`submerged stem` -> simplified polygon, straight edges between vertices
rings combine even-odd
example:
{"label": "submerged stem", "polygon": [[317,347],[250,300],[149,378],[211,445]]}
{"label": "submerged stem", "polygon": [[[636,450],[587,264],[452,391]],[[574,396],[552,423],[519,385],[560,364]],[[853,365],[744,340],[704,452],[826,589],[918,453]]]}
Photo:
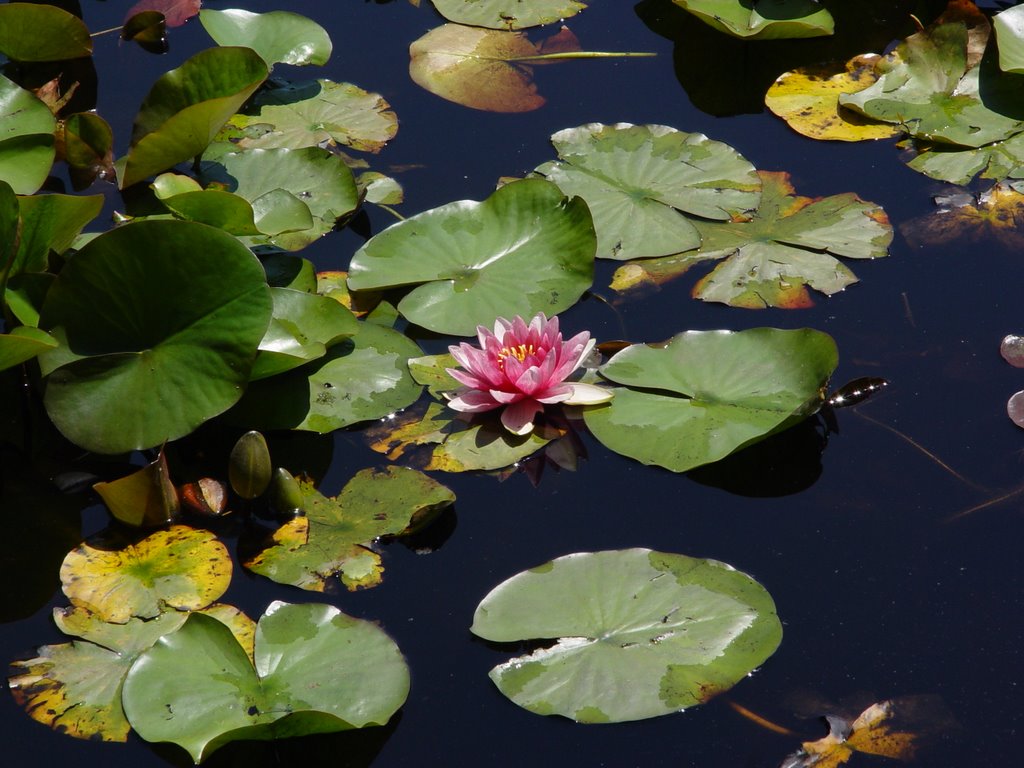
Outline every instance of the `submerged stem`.
{"label": "submerged stem", "polygon": [[970,487],[980,491],[989,491],[958,472],[932,452],[907,435],[893,427],[856,410],[854,414],[890,432],[900,438],[925,455],[953,476]]}

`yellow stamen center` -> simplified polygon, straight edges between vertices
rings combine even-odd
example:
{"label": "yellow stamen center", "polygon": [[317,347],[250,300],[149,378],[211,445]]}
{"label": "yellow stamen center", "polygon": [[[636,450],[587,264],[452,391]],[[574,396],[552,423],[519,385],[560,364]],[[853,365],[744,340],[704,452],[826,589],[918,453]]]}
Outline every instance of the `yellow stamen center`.
{"label": "yellow stamen center", "polygon": [[503,347],[498,353],[498,357],[497,361],[499,370],[504,371],[504,362],[507,357],[514,357],[521,362],[535,353],[535,349],[534,345],[521,344],[515,347]]}

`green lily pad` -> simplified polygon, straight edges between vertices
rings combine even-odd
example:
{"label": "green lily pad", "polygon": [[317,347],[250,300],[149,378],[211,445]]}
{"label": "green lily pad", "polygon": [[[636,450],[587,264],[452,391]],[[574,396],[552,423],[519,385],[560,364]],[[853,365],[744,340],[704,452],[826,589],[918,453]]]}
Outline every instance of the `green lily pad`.
{"label": "green lily pad", "polygon": [[770,657],[781,641],[782,628],[769,593],[749,576],[721,562],[641,549],[570,554],[514,576],[494,588],[477,606],[471,632],[489,641],[505,643],[551,638],[558,642],[495,667],[489,674],[501,692],[518,705],[536,714],[559,715],[584,723],[632,721],[672,713],[702,703],[734,686]]}
{"label": "green lily pad", "polygon": [[376,624],[347,616],[328,604],[291,605],[275,601],[257,623],[254,664],[223,623],[202,615],[192,614],[181,629],[163,637],[134,663],[125,680],[122,697],[125,712],[133,728],[147,741],[175,743],[185,748],[197,764],[223,745],[233,740],[269,739],[345,730],[386,723],[404,702],[409,690],[409,670],[396,644]]}
{"label": "green lily pad", "polygon": [[964,148],[951,145],[925,145],[917,147],[918,153],[906,164],[912,169],[932,178],[960,185],[968,185],[975,176],[996,181],[1024,179],[1024,133],[1018,133],[1007,139],[978,148]]}
{"label": "green lily pad", "polygon": [[259,92],[245,114],[236,114],[229,123],[229,128],[242,134],[235,142],[239,148],[291,148],[344,145],[361,151],[379,152],[397,132],[398,118],[381,95],[368,92],[354,85],[320,79],[309,82],[276,84]]}
{"label": "green lily pad", "polygon": [[314,362],[273,377],[254,382],[230,416],[233,421],[262,429],[296,429],[325,433],[360,422],[385,417],[415,401],[423,389],[408,375],[407,360],[422,353],[415,343],[392,329],[362,322],[352,337],[330,347],[325,355]]}
{"label": "green lily pad", "polygon": [[44,351],[55,348],[58,344],[57,340],[45,332],[33,327],[25,326],[15,327],[9,334],[0,334],[0,371],[10,368],[35,357]]}
{"label": "green lily pad", "polygon": [[168,609],[195,610],[208,606],[223,595],[231,580],[232,561],[225,547],[211,532],[178,525],[151,534],[137,543],[115,549],[93,546],[86,541],[66,556],[60,570],[63,591],[74,605],[85,608],[109,622],[123,624],[133,617],[151,619]]}
{"label": "green lily pad", "polygon": [[101,117],[93,113],[85,112],[70,115],[63,122],[64,157],[70,169],[72,178],[76,189],[87,187],[98,177],[107,180],[112,180],[116,177],[113,169],[113,135],[109,124]]}
{"label": "green lily pad", "polygon": [[463,0],[431,0],[434,6],[440,14],[450,21],[460,24],[501,30],[508,29],[523,29],[562,21],[575,15],[586,8],[586,3],[575,0],[532,0],[528,3],[524,3],[519,0],[484,0],[468,3]]}
{"label": "green lily pad", "polygon": [[864,90],[840,96],[839,104],[872,119],[899,125],[917,139],[968,147],[980,147],[1006,138],[1024,129],[1020,94],[1024,76],[1001,72],[991,52],[976,66],[972,56],[971,32],[961,20],[937,24],[909,37],[875,65],[882,74],[876,82]]}
{"label": "green lily pad", "polygon": [[440,333],[471,336],[479,324],[490,324],[495,316],[532,316],[541,311],[552,316],[573,305],[591,285],[596,238],[587,204],[578,198],[566,199],[555,185],[539,179],[528,179],[504,185],[484,202],[458,201],[421,213],[389,227],[369,240],[353,256],[349,271],[349,288],[358,291],[416,285],[398,304],[399,311],[411,322]]}
{"label": "green lily pad", "polygon": [[500,422],[496,413],[484,414],[471,418],[435,402],[429,404],[425,410],[414,408],[367,430],[371,448],[393,460],[401,459],[421,469],[454,472],[504,469],[539,451],[562,434],[558,429],[543,425],[522,436],[512,434]]}
{"label": "green lily pad", "polygon": [[10,185],[0,178],[0,311],[3,311],[6,285],[14,264],[15,256],[19,247],[21,232],[20,203],[18,197]]}
{"label": "green lily pad", "polygon": [[999,66],[1003,71],[1018,73],[1024,73],[1024,7],[1016,6],[1002,11],[993,17],[992,24],[998,42]]}
{"label": "green lily pad", "polygon": [[287,288],[271,288],[274,310],[270,325],[260,345],[258,355],[250,378],[254,381],[287,371],[324,356],[328,347],[340,340],[354,335],[358,330],[358,324],[353,313],[331,298]]}
{"label": "green lily pad", "polygon": [[619,385],[610,404],[585,409],[584,418],[593,435],[610,449],[646,464],[655,464],[679,473],[715,461],[815,413],[824,401],[824,390],[838,360],[835,342],[826,334],[809,329],[789,330],[758,328],[744,331],[692,331],[678,334],[665,344],[656,346],[632,345],[613,356],[599,371],[604,376]]}
{"label": "green lily pad", "polygon": [[663,256],[689,250],[700,246],[700,233],[681,212],[715,220],[728,220],[758,208],[761,184],[754,167],[733,148],[698,133],[686,133],[662,125],[594,124],[558,131],[551,139],[561,160],[539,166],[535,171],[556,184],[565,194],[582,196],[592,212],[598,237],[597,257],[623,260]]}
{"label": "green lily pad", "polygon": [[187,192],[162,199],[163,204],[178,218],[212,226],[236,236],[248,236],[261,235],[261,230],[255,225],[253,208],[248,201],[232,193],[214,189]]}
{"label": "green lily pad", "polygon": [[324,65],[332,54],[332,43],[326,30],[314,21],[302,15],[286,11],[272,11],[260,14],[240,9],[215,10],[205,8],[199,12],[200,23],[219,46],[242,46],[252,49],[270,66],[277,63],[296,65]]}
{"label": "green lily pad", "polygon": [[122,682],[140,653],[153,645],[160,636],[177,630],[184,622],[188,614],[171,611],[145,621],[134,618],[123,624],[104,622],[83,608],[54,609],[54,619],[63,632],[85,639],[70,643],[43,646],[37,650],[38,656],[11,664],[9,685],[16,702],[25,709],[29,716],[59,732],[76,738],[120,742],[126,741],[130,728],[121,706]]}
{"label": "green lily pad", "polygon": [[[255,213],[257,227],[263,231],[278,230],[275,235],[253,239],[253,244],[271,244],[286,250],[299,250],[332,230],[340,219],[355,210],[360,202],[352,173],[339,157],[326,150],[314,146],[296,149],[254,149],[224,154],[214,163],[204,164],[203,175],[207,181],[226,184],[230,191],[251,203]],[[303,226],[311,220],[312,226]]]}
{"label": "green lily pad", "polygon": [[24,2],[12,2],[0,6],[0,52],[16,61],[27,62],[56,61],[83,57],[92,55],[92,40],[88,30],[80,18],[65,10],[53,5]]}
{"label": "green lily pad", "polygon": [[126,188],[150,176],[201,154],[224,124],[258,88],[268,74],[267,66],[257,53],[248,48],[212,48],[198,53],[158,79],[145,99],[135,120],[130,148],[119,174],[121,187]]}
{"label": "green lily pad", "polygon": [[819,37],[834,34],[834,21],[830,13],[813,0],[672,0],[678,5],[719,31],[737,38],[767,40],[771,39]]}
{"label": "green lily pad", "polygon": [[406,467],[390,466],[380,470],[362,469],[345,486],[337,498],[327,498],[317,491],[309,481],[299,481],[305,517],[289,521],[275,534],[272,544],[244,563],[250,570],[278,582],[317,592],[324,591],[336,575],[349,590],[374,586],[380,583],[383,569],[379,555],[368,546],[381,536],[394,536],[415,528],[454,502],[455,496],[450,490],[418,471]]}
{"label": "green lily pad", "polygon": [[51,284],[55,276],[50,273],[23,273],[12,278],[7,285],[4,297],[8,309],[17,321],[26,326],[34,327],[38,326],[39,313]]}
{"label": "green lily pad", "polygon": [[[32,194],[43,184],[51,169],[56,153],[54,139],[56,121],[48,107],[34,95],[0,74],[0,121],[3,125],[3,132],[0,136],[0,178],[8,184],[19,194]],[[0,11],[10,8],[16,4],[0,5]],[[32,5],[36,8],[45,7]]]}
{"label": "green lily pad", "polygon": [[448,372],[448,368],[459,368],[458,364],[450,353],[435,355],[430,355],[408,360],[410,373],[418,383],[427,386],[429,393],[434,397],[440,399],[445,392],[453,392],[461,386]]}
{"label": "green lily pad", "polygon": [[102,195],[79,196],[54,194],[41,194],[18,198],[21,220],[21,237],[10,273],[11,277],[22,272],[43,272],[49,270],[49,256],[51,252],[62,254],[70,247],[83,228],[101,212],[104,199]]}
{"label": "green lily pad", "polygon": [[45,405],[50,418],[71,441],[99,453],[116,453],[155,446],[180,437],[232,406],[241,395],[272,313],[271,296],[259,260],[233,237],[217,229],[190,222],[153,220],[123,225],[92,240],[68,262],[50,288],[39,323],[63,342],[60,347],[39,357],[46,380]]}
{"label": "green lily pad", "polygon": [[762,172],[763,188],[760,206],[749,221],[723,222],[693,220],[702,240],[700,247],[687,253],[623,265],[614,275],[612,287],[621,291],[652,284],[659,284],[682,275],[699,261],[722,260],[716,268],[698,282],[692,292],[695,298],[749,308],[778,307],[795,308],[813,305],[807,286],[830,296],[857,281],[855,274],[833,256],[852,258],[877,258],[886,256],[894,233],[883,209],[850,193],[815,199],[795,195],[787,174]]}

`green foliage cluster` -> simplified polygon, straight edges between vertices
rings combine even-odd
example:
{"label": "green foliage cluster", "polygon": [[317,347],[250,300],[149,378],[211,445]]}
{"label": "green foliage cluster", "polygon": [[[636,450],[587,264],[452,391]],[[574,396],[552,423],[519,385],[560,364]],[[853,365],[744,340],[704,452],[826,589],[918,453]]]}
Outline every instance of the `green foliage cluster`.
{"label": "green foliage cluster", "polygon": [[[164,529],[123,547],[175,551],[179,498],[216,517],[232,505],[248,519],[264,500],[285,519],[242,559],[250,571],[315,592],[338,580],[350,590],[378,584],[382,568],[373,541],[423,528],[455,497],[416,469],[397,466],[357,473],[334,500],[272,462],[263,435],[249,431],[235,447],[224,479],[175,485],[189,441],[208,426],[320,433],[361,426],[373,449],[424,470],[503,470],[533,455],[572,464],[583,429],[615,452],[680,473],[717,460],[809,417],[821,409],[838,354],[830,337],[813,329],[686,332],[658,344],[633,343],[578,375],[616,390],[610,404],[550,410],[528,436],[507,433],[493,413],[466,415],[446,407],[451,356],[426,356],[397,321],[445,336],[468,336],[497,318],[560,313],[593,287],[595,259],[612,259],[661,281],[705,260],[722,260],[696,291],[699,297],[739,306],[801,306],[805,285],[832,294],[857,279],[835,257],[872,258],[886,255],[892,231],[882,210],[850,194],[815,200],[796,197],[782,175],[760,172],[729,145],[670,127],[593,124],[564,129],[551,138],[558,156],[480,201],[455,201],[402,220],[369,239],[352,258],[348,273],[319,273],[297,252],[349,221],[363,205],[401,202],[398,183],[377,172],[354,175],[348,151],[379,152],[396,133],[397,119],[381,96],[324,79],[296,83],[271,72],[276,65],[323,65],[332,43],[318,23],[292,13],[202,10],[198,18],[216,43],[156,80],[135,116],[126,155],[113,159],[113,128],[91,111],[74,111],[67,92],[38,93],[0,76],[0,198],[0,375],[22,374],[51,424],[75,447],[109,457],[147,450],[153,463],[133,474],[95,486],[121,524]],[[48,724],[78,736],[123,739],[131,726],[145,739],[178,743],[198,762],[231,739],[280,737],[385,723],[406,698],[409,673],[396,647],[378,628],[323,605],[272,605],[256,625],[201,613],[223,593],[232,563],[222,552],[183,572],[132,554],[85,596],[87,544],[65,559],[66,591],[74,606],[54,617],[74,643],[44,647],[13,676],[11,686],[31,712],[58,712]],[[698,703],[734,684],[773,652],[782,634],[770,597],[754,580],[719,563],[648,551],[575,554],[514,577],[481,602],[472,631],[494,641],[561,637],[556,649],[498,667],[491,675],[505,694],[531,711],[593,722],[651,717]],[[0,53],[27,64],[90,56],[92,41],[82,21],[50,5],[12,3],[0,7]],[[438,3],[453,19],[511,31],[582,11],[580,2],[543,2],[516,16],[521,3]],[[765,3],[732,3],[715,24],[768,37],[825,29],[827,13],[789,2],[790,19],[754,18]],[[109,230],[84,233],[103,208],[104,196],[39,193],[57,161],[81,189],[98,179],[116,183],[131,205]],[[597,698],[566,680],[566,671],[591,663],[617,685]],[[151,15],[128,23],[121,37],[151,44],[166,28]],[[564,605],[585,605],[625,623],[568,622]],[[573,588],[605,579],[620,589],[594,589],[582,603]],[[638,608],[630,590],[655,582]],[[563,689],[556,702],[537,692],[549,684]],[[699,17],[709,3],[678,2]],[[29,438],[0,436],[27,452]],[[90,595],[116,594],[112,609]],[[670,621],[684,599],[694,607]],[[200,549],[220,544],[202,532]]]}

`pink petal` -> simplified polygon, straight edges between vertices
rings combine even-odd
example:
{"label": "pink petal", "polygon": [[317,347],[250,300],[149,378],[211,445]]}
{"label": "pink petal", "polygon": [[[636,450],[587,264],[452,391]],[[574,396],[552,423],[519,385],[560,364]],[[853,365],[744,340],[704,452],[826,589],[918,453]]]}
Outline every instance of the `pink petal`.
{"label": "pink petal", "polygon": [[525,395],[521,392],[512,392],[492,389],[487,392],[496,402],[503,404],[510,404],[523,399]]}
{"label": "pink petal", "polygon": [[483,390],[487,390],[491,388],[491,383],[486,380],[459,369],[445,368],[446,372],[453,378],[461,384],[470,389]]}
{"label": "pink petal", "polygon": [[449,400],[448,405],[453,410],[472,413],[488,411],[500,407],[501,404],[494,401],[487,392],[476,390],[468,390],[459,392]]}
{"label": "pink petal", "polygon": [[505,407],[502,412],[501,417],[502,424],[511,432],[518,435],[528,434],[533,428],[533,420],[536,415],[543,410],[543,406],[534,400],[530,399],[525,399]]}

